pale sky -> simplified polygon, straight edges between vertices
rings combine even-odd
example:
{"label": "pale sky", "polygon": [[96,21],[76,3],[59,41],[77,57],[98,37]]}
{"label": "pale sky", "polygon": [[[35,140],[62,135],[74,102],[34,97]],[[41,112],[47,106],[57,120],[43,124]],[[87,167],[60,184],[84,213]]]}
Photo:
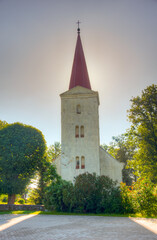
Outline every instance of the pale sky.
{"label": "pale sky", "polygon": [[60,94],[68,90],[77,36],[77,28],[76,21],[81,20],[81,37],[85,56],[92,89],[99,92],[100,102],[99,114],[100,124],[100,144],[109,143],[113,137],[125,132],[130,124],[127,120],[127,111],[130,107],[130,97],[139,95],[143,89],[152,84],[157,84],[157,0],[63,0],[0,0],[0,119],[9,123],[20,122],[34,126],[43,132],[48,145],[61,140]]}

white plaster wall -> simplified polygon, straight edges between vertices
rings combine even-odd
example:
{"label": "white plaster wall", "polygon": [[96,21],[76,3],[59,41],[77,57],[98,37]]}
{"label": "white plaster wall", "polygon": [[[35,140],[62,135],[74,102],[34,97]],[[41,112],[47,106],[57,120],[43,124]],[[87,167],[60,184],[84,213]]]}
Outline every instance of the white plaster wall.
{"label": "white plaster wall", "polygon": [[105,175],[109,177],[113,180],[117,180],[119,184],[121,181],[122,183],[122,171],[124,164],[119,162],[119,161],[114,158],[102,148],[100,146],[99,150],[100,148],[100,173],[101,175]]}
{"label": "white plaster wall", "polygon": [[[88,89],[78,86],[62,94],[61,95],[61,143],[62,147],[61,164],[61,174],[62,178],[73,182],[75,176],[87,171],[90,173],[94,172],[99,175],[100,175],[99,147],[99,119],[98,108],[99,104],[98,93]],[[81,161],[81,156],[85,156],[85,169],[76,169],[76,156],[80,156],[80,163]],[[75,138],[75,127],[76,125],[80,126],[84,125],[84,138],[78,137],[80,138]],[[76,107],[79,103],[81,106],[81,114],[77,114]]]}
{"label": "white plaster wall", "polygon": [[61,174],[61,155],[59,155],[54,161],[53,163],[56,167],[57,172],[60,176]]}

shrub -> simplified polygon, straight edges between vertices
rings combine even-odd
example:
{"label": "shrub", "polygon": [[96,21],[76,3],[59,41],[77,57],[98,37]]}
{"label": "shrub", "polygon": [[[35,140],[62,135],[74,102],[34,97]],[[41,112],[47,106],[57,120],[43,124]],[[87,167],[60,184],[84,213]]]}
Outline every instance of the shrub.
{"label": "shrub", "polygon": [[134,187],[136,192],[137,192],[137,201],[139,204],[139,208],[140,212],[141,212],[149,216],[153,214],[156,215],[157,213],[157,194],[156,196],[154,189],[155,191],[155,186],[150,180],[146,179],[139,179],[135,185]]}
{"label": "shrub", "polygon": [[123,209],[121,201],[120,190],[118,186],[117,187],[117,182],[110,179],[109,177],[105,176],[96,176],[96,174],[85,173],[76,177],[75,183],[74,188],[75,186],[75,193],[77,201],[78,208],[83,210],[85,212],[101,213],[99,212],[107,213],[119,213],[123,211]]}
{"label": "shrub", "polygon": [[76,177],[74,184],[60,179],[53,183],[47,188],[45,200],[45,205],[47,209],[51,209],[53,206],[57,211],[79,212],[83,212],[98,213],[102,212],[109,213],[120,213],[124,210],[122,206],[120,191],[119,187],[117,186],[117,182],[113,181],[107,176],[97,176],[94,174],[85,173]]}
{"label": "shrub", "polygon": [[25,200],[21,198],[21,199],[18,200],[18,203],[21,204],[25,204]]}
{"label": "shrub", "polygon": [[8,199],[8,195],[4,194],[1,194],[0,192],[0,204],[7,203]]}
{"label": "shrub", "polygon": [[77,202],[76,198],[75,189],[73,185],[74,184],[69,183],[71,184],[67,184],[65,188],[64,186],[63,193],[63,201],[65,205],[68,212],[75,212],[75,209],[77,209]]}
{"label": "shrub", "polygon": [[7,203],[8,202],[8,198],[6,197],[5,196],[2,200],[3,203]]}
{"label": "shrub", "polygon": [[127,213],[132,213],[136,212],[134,210],[133,204],[134,200],[136,203],[136,198],[135,200],[133,195],[134,194],[132,194],[129,186],[126,186],[126,183],[121,183],[121,194],[122,204],[124,208],[124,212]]}
{"label": "shrub", "polygon": [[38,189],[34,188],[34,189],[29,190],[28,194],[28,198],[27,201],[31,204],[36,204],[34,205],[40,204],[40,197]]}
{"label": "shrub", "polygon": [[138,179],[137,182],[133,183],[131,187],[122,182],[120,187],[117,186],[117,183],[106,176],[97,176],[94,174],[85,173],[76,177],[74,184],[61,179],[55,181],[47,188],[45,196],[45,206],[48,210],[53,208],[59,211],[73,212],[98,213],[142,213],[143,215],[152,216],[157,214],[157,187],[152,182],[147,179]]}
{"label": "shrub", "polygon": [[98,192],[96,188],[96,176],[95,174],[83,173],[85,174],[80,174],[80,175],[76,177],[75,182],[74,188],[75,194],[77,201],[76,206],[76,210],[79,211],[79,210],[85,212],[96,212],[96,209],[97,201],[101,201],[99,199],[99,195],[96,193]]}
{"label": "shrub", "polygon": [[125,211],[125,212],[132,213],[140,213],[148,215],[148,216],[155,215],[157,214],[157,200],[156,187],[151,181],[146,178],[144,179],[138,179],[137,182],[133,183],[131,187],[127,186],[123,183],[121,185],[121,193],[122,201]]}
{"label": "shrub", "polygon": [[46,192],[44,202],[45,207],[50,210],[54,209],[58,211],[67,211],[69,210],[69,206],[63,201],[64,192],[69,189],[72,185],[72,183],[66,181],[61,179],[59,179],[56,181],[51,183],[51,185],[46,188]]}

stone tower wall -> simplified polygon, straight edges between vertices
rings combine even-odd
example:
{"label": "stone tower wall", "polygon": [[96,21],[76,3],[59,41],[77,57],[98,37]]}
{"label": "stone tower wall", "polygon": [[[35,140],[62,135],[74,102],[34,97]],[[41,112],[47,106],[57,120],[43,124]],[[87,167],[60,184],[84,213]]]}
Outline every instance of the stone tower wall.
{"label": "stone tower wall", "polygon": [[[98,112],[99,102],[98,93],[88,89],[83,88],[78,86],[62,94],[61,95],[61,142],[62,146],[61,165],[61,174],[62,178],[68,180],[73,181],[75,176],[76,176],[87,171],[91,173],[95,172],[96,174],[100,175],[99,147],[99,116]],[[83,125],[84,129],[84,137],[78,136],[80,137],[75,137],[75,127],[79,125],[79,130]],[[85,168],[81,170],[81,156],[85,156]],[[80,162],[80,168],[76,170],[76,158],[78,155]],[[77,112],[77,105],[80,105],[81,109],[81,113],[79,115]]]}

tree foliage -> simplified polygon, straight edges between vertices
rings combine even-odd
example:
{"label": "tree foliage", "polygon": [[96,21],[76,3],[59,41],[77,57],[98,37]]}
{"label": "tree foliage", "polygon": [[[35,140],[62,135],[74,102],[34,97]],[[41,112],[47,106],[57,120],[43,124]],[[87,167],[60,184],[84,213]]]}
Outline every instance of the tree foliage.
{"label": "tree foliage", "polygon": [[55,165],[53,163],[49,162],[49,159],[47,155],[45,155],[43,159],[40,163],[38,167],[38,172],[37,170],[38,176],[38,185],[34,192],[36,196],[35,198],[34,196],[34,203],[37,204],[42,204],[44,203],[45,195],[46,188],[54,181],[59,180],[61,178],[57,173]]}
{"label": "tree foliage", "polygon": [[126,169],[128,160],[132,160],[136,146],[136,145],[132,137],[132,133],[129,129],[125,134],[122,134],[116,137],[112,137],[113,141],[108,146],[106,145],[102,145],[103,148],[110,154],[120,162],[122,162],[124,163],[124,167],[122,171],[122,181],[126,183],[127,185],[131,185],[133,180],[134,180],[133,170],[131,169]]}
{"label": "tree foliage", "polygon": [[67,205],[64,201],[63,198],[63,192],[67,191],[68,190],[72,188],[70,187],[73,187],[72,183],[67,181],[60,178],[59,178],[55,180],[57,181],[52,181],[52,182],[47,188],[45,193],[44,204],[46,208],[50,210],[54,209],[58,211],[68,211],[70,207],[70,201]]}
{"label": "tree foliage", "polygon": [[132,133],[136,142],[136,151],[133,157],[133,161],[129,161],[129,166],[134,169],[135,175],[143,177],[149,177],[152,181],[157,183],[157,85],[151,85],[142,91],[142,95],[131,99],[132,104],[129,112],[129,118],[132,123]]}
{"label": "tree foliage", "polygon": [[130,187],[125,185],[125,183],[121,183],[121,191],[122,203],[125,210],[125,213],[142,213],[143,215],[152,216],[156,216],[157,214],[157,190],[155,184],[154,184],[147,178],[142,178],[144,179],[139,178],[136,183],[135,181]]}
{"label": "tree foliage", "polygon": [[44,202],[45,195],[45,191],[48,185],[50,185],[52,182],[53,181],[60,178],[61,177],[57,174],[56,167],[54,164],[54,159],[60,154],[61,150],[61,145],[59,142],[55,142],[54,145],[50,145],[47,149],[45,154],[40,162],[39,162],[35,177],[37,184],[36,188],[31,190],[29,194],[29,201],[35,204],[43,204]]}
{"label": "tree foliage", "polygon": [[[57,173],[56,167],[54,164],[54,160],[58,157],[61,152],[61,145],[59,142],[55,142],[54,145],[49,146],[45,154],[42,159],[38,165],[37,174],[36,178],[38,179],[38,183],[37,187],[34,191],[35,195],[34,200],[35,204],[43,204],[45,195],[45,190],[48,185],[52,183],[55,179],[59,179],[60,178],[58,174]],[[32,200],[33,198],[33,193],[32,195]]]}
{"label": "tree foliage", "polygon": [[78,212],[90,212],[96,213],[100,212],[109,213],[119,213],[123,211],[123,208],[121,204],[120,190],[116,182],[112,180],[106,176],[96,176],[96,174],[84,173],[76,177],[74,185],[70,182],[60,179],[56,181],[53,181],[51,185],[47,188],[45,201],[46,207],[51,209],[52,205],[57,211]]}
{"label": "tree foliage", "polygon": [[58,142],[54,142],[54,144],[50,145],[48,148],[47,152],[47,156],[50,162],[54,161],[61,153],[61,144]]}
{"label": "tree foliage", "polygon": [[125,162],[125,166],[123,170],[123,180],[127,185],[131,185],[132,180],[136,181],[136,177],[133,179],[132,176],[144,177],[148,177],[152,181],[157,184],[157,85],[152,85],[145,88],[142,92],[141,96],[138,96],[131,99],[132,104],[130,110],[128,110],[128,117],[132,124],[130,128],[123,134],[117,137],[113,137],[113,140],[109,146],[103,144],[102,146],[106,150],[114,157],[121,162]]}
{"label": "tree foliage", "polygon": [[8,125],[9,124],[5,121],[0,120],[0,130]]}
{"label": "tree foliage", "polygon": [[24,125],[20,123],[13,123],[15,124],[10,124],[0,130],[0,192],[7,194],[11,197],[13,195],[18,194],[23,192],[30,179],[33,175],[39,164],[45,152],[46,148],[46,144],[42,133],[38,130],[30,126]]}

